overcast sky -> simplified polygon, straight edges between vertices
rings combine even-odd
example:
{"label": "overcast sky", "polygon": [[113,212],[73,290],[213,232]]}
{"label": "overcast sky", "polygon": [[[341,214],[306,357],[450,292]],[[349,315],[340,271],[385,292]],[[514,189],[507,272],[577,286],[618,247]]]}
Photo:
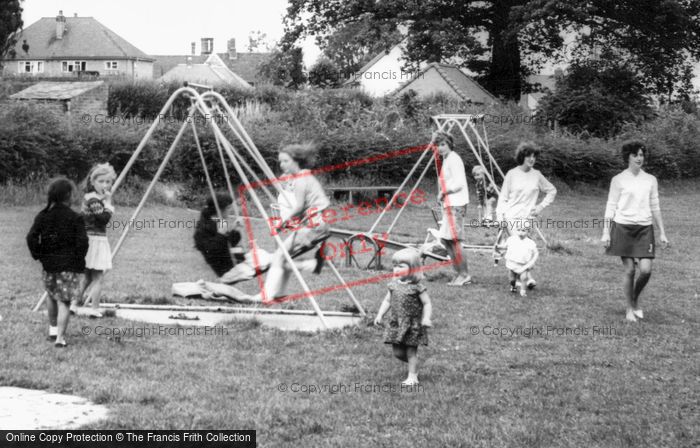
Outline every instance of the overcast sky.
{"label": "overcast sky", "polygon": [[[61,9],[65,16],[91,16],[149,55],[190,54],[190,42],[196,42],[199,55],[201,37],[213,37],[215,52],[225,52],[227,39],[235,38],[238,51],[247,51],[248,36],[250,32],[259,30],[265,33],[271,41],[278,41],[283,34],[282,18],[286,12],[287,0],[202,0],[184,2],[161,0],[120,0],[116,1],[94,0],[26,0],[22,2],[24,27],[28,26],[43,17],[55,17]],[[320,52],[311,41],[303,45],[307,65],[313,62]]]}

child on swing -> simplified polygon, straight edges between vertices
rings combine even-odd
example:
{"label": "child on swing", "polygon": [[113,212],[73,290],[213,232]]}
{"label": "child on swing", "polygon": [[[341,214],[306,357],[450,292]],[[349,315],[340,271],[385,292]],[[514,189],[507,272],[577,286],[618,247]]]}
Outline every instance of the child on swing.
{"label": "child on swing", "polygon": [[472,170],[472,176],[474,177],[476,190],[479,206],[483,211],[483,215],[480,216],[482,225],[488,226],[495,222],[495,211],[498,198],[498,194],[494,185],[487,179],[485,169],[480,165],[475,165]]}
{"label": "child on swing", "polygon": [[394,356],[403,361],[408,363],[408,378],[400,384],[404,386],[414,386],[419,384],[417,372],[417,351],[418,345],[428,345],[428,332],[427,328],[431,326],[432,305],[425,287],[421,282],[423,275],[417,270],[421,267],[420,254],[417,249],[407,248],[395,253],[392,258],[393,271],[395,278],[388,285],[389,290],[382,303],[374,321],[376,325],[380,325],[385,314],[390,311],[389,322],[385,332],[385,343],[392,344]]}
{"label": "child on swing", "polygon": [[82,217],[70,208],[70,204],[76,189],[74,183],[65,178],[59,178],[52,181],[48,189],[48,204],[37,216],[26,238],[32,257],[42,263],[44,284],[48,297],[47,304],[49,320],[49,341],[55,341],[55,347],[62,348],[67,346],[65,336],[70,316],[69,308],[70,302],[80,296],[81,290],[81,278],[85,268],[85,256],[88,250],[88,238]]}
{"label": "child on swing", "polygon": [[[114,213],[114,208],[111,202],[111,188],[117,176],[113,167],[108,163],[94,165],[82,183],[82,187],[85,192],[81,208],[89,241],[89,248],[85,260],[86,274],[83,295],[86,304],[90,301],[92,309],[87,316],[101,319],[102,315],[99,311],[100,296],[102,291],[104,272],[112,268],[112,254],[106,234],[106,227]],[[75,314],[79,302],[75,299],[71,304],[71,312]]]}
{"label": "child on swing", "polygon": [[510,291],[515,292],[519,291],[521,297],[527,297],[526,289],[533,289],[536,285],[536,281],[532,278],[531,271],[538,258],[539,254],[536,244],[529,236],[531,221],[527,220],[523,220],[515,227],[515,234],[508,237],[504,244],[500,247],[505,250],[506,267],[509,271]]}
{"label": "child on swing", "polygon": [[203,256],[206,262],[220,278],[232,269],[236,263],[243,260],[242,254],[235,254],[233,258],[229,248],[237,246],[242,238],[239,231],[233,229],[225,233],[220,232],[215,219],[217,215],[217,204],[224,218],[228,215],[228,210],[232,204],[232,200],[230,196],[218,192],[215,197],[210,197],[201,212],[200,218],[197,222],[194,235],[195,247]]}

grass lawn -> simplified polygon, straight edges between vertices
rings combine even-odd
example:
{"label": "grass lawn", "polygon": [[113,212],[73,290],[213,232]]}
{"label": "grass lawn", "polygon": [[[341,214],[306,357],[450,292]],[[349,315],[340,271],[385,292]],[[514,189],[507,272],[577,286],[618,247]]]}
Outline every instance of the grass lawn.
{"label": "grass lawn", "polygon": [[[599,240],[601,231],[591,220],[602,218],[607,192],[597,189],[584,193],[563,189],[544,217],[578,223],[589,228],[543,229],[560,250],[543,252],[534,274],[540,285],[524,300],[508,293],[505,267],[494,268],[490,256],[468,253],[475,284],[457,290],[446,286],[448,269],[430,273],[426,285],[435,306],[430,346],[419,349],[421,387],[402,391],[397,384],[406,377],[405,367],[382,342],[382,329],[367,325],[315,334],[281,332],[249,321],[226,322],[224,335],[124,337],[120,340],[81,332],[83,327],[141,327],[149,325],[111,317],[97,321],[77,317],[70,321],[67,350],[58,350],[46,341],[46,314],[30,312],[42,290],[39,264],[30,258],[24,238],[40,205],[28,207],[4,207],[0,214],[0,264],[0,348],[0,385],[35,388],[84,396],[111,409],[111,416],[90,429],[257,429],[260,446],[568,446],[693,446],[700,438],[700,372],[698,360],[699,313],[697,303],[700,235],[697,231],[699,183],[661,185],[662,207],[671,248],[658,251],[652,278],[641,299],[646,319],[638,324],[625,324],[620,282],[622,267],[619,259],[604,256]],[[105,281],[107,302],[207,303],[170,298],[171,283],[214,277],[193,247],[191,228],[165,228],[134,230]],[[413,208],[400,221],[396,232],[421,242],[432,219],[427,208]],[[185,223],[198,217],[178,207],[150,206],[142,217]],[[373,318],[386,289],[384,283],[361,286],[354,291]],[[338,291],[318,299],[323,309],[339,309],[348,299]],[[359,280],[378,273],[341,267],[347,280]],[[326,269],[320,277],[310,278],[312,288],[334,281]],[[127,219],[132,209],[120,207],[115,220]],[[470,240],[482,239],[486,230],[472,228]],[[302,300],[283,306],[309,308]],[[492,335],[496,328],[516,335]],[[321,389],[318,393],[301,392],[311,386]],[[255,281],[242,287],[251,293]],[[116,243],[117,232],[111,231],[110,241]]]}

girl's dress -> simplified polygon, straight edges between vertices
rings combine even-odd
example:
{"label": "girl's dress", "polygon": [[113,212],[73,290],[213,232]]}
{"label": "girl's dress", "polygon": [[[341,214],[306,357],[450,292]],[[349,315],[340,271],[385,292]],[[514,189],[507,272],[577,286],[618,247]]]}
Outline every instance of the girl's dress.
{"label": "girl's dress", "polygon": [[89,269],[103,271],[111,269],[112,265],[111,261],[112,257],[110,246],[106,234],[106,227],[111,219],[114,209],[112,205],[108,203],[106,204],[97,193],[92,192],[85,195],[81,209],[85,222],[85,226],[89,241],[89,247],[88,252],[85,258],[85,267]]}
{"label": "girl's dress", "polygon": [[421,283],[408,283],[395,280],[389,283],[388,288],[390,292],[390,301],[389,320],[385,335],[385,343],[409,346],[428,345],[428,339],[427,328],[421,325],[422,319],[423,305],[420,299],[419,295],[427,289]]}

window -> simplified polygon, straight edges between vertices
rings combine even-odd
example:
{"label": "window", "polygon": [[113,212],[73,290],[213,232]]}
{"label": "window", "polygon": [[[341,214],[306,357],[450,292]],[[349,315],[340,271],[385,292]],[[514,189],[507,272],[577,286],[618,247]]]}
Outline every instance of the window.
{"label": "window", "polygon": [[118,70],[118,61],[105,61],[105,66],[106,70]]}
{"label": "window", "polygon": [[37,73],[44,73],[44,61],[20,61],[18,64],[18,73],[26,73],[30,74]]}
{"label": "window", "polygon": [[64,72],[85,71],[86,69],[86,61],[63,61],[62,64],[62,71]]}

